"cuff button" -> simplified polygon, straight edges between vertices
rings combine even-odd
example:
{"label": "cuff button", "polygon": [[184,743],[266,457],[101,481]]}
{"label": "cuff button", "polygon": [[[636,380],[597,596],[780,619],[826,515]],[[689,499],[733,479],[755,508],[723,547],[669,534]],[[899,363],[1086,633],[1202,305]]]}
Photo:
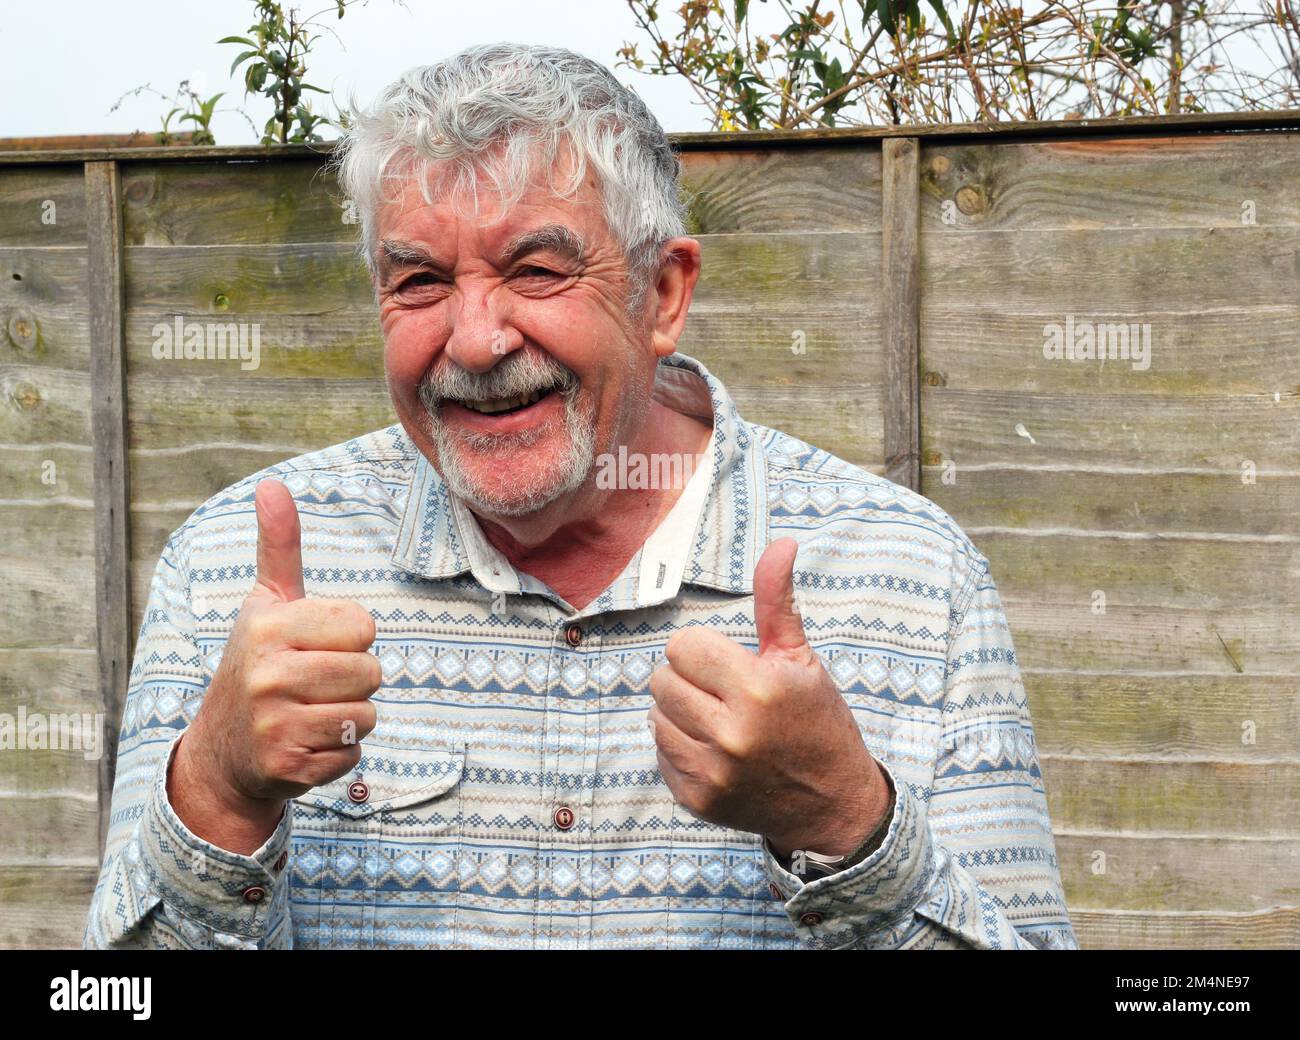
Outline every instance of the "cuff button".
{"label": "cuff button", "polygon": [[261,886],[257,885],[252,885],[243,890],[243,898],[246,903],[253,904],[261,903],[265,899],[266,893],[265,889]]}
{"label": "cuff button", "polygon": [[801,915],[800,922],[805,926],[811,927],[821,924],[823,920],[823,916],[820,912],[810,911]]}

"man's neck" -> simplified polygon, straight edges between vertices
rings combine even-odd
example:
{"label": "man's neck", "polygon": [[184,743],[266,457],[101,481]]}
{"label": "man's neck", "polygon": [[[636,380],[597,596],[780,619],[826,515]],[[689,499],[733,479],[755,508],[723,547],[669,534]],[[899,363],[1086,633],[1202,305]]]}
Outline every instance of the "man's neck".
{"label": "man's neck", "polygon": [[[664,488],[597,488],[594,471],[576,492],[534,515],[522,518],[476,518],[489,542],[518,570],[545,582],[577,610],[587,605],[617,577],[679,499],[686,481]],[[707,449],[713,431],[708,423],[655,402],[642,429],[648,431],[647,442],[629,449],[629,456],[675,455],[691,459],[692,466],[673,470],[687,475],[694,470],[693,464]]]}

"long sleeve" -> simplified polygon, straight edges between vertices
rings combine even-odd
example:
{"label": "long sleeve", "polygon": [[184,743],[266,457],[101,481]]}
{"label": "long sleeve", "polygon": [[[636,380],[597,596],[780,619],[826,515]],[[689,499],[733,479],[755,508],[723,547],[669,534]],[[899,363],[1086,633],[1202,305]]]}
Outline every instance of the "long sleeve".
{"label": "long sleeve", "polygon": [[801,937],[811,945],[832,948],[901,948],[1074,949],[1077,943],[1066,908],[1030,715],[1005,615],[986,561],[978,556],[951,613],[942,720],[931,789],[899,783],[898,773],[882,760],[895,794],[893,815],[884,841],[869,857],[845,870],[806,884],[782,868],[768,849],[766,862],[769,877],[786,901],[786,911]]}
{"label": "long sleeve", "polygon": [[290,813],[287,808],[275,833],[251,857],[226,851],[199,838],[187,829],[167,800],[167,772],[178,740],[197,712],[208,683],[204,657],[196,641],[189,587],[183,567],[182,528],[167,544],[155,572],[133,662],[122,723],[105,854],[83,938],[85,948],[286,948],[292,946],[292,929],[288,909],[288,872],[284,870],[290,834]]}

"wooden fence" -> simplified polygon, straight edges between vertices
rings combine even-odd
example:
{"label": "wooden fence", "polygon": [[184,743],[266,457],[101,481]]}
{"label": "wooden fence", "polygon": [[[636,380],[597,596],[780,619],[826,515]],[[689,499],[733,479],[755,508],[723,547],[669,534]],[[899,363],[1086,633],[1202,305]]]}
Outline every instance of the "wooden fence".
{"label": "wooden fence", "polygon": [[[1300,113],[873,131],[677,135],[705,265],[682,345],[729,385],[745,414],[922,491],[949,511],[989,557],[1010,619],[1031,703],[1069,906],[1083,946],[1300,946]],[[115,735],[135,636],[157,555],[169,534],[209,494],[263,466],[392,423],[373,298],[351,250],[356,228],[318,153],[302,147],[114,150],[0,154],[0,515],[6,535],[0,555],[0,713],[104,712]],[[112,750],[97,761],[76,750],[0,750],[0,946],[77,945],[97,871],[112,775]],[[177,319],[259,323],[260,365],[156,358],[154,326]],[[1114,351],[1124,330],[1130,357],[1083,358],[1089,331]]]}

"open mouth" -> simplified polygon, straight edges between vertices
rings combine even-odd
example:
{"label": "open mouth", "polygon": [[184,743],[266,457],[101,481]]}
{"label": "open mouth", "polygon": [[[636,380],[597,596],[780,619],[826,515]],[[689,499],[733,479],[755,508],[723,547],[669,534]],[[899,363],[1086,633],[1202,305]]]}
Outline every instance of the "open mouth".
{"label": "open mouth", "polygon": [[453,402],[471,411],[487,416],[504,416],[524,411],[552,395],[558,390],[557,385],[514,397],[508,398],[475,401],[467,400]]}

